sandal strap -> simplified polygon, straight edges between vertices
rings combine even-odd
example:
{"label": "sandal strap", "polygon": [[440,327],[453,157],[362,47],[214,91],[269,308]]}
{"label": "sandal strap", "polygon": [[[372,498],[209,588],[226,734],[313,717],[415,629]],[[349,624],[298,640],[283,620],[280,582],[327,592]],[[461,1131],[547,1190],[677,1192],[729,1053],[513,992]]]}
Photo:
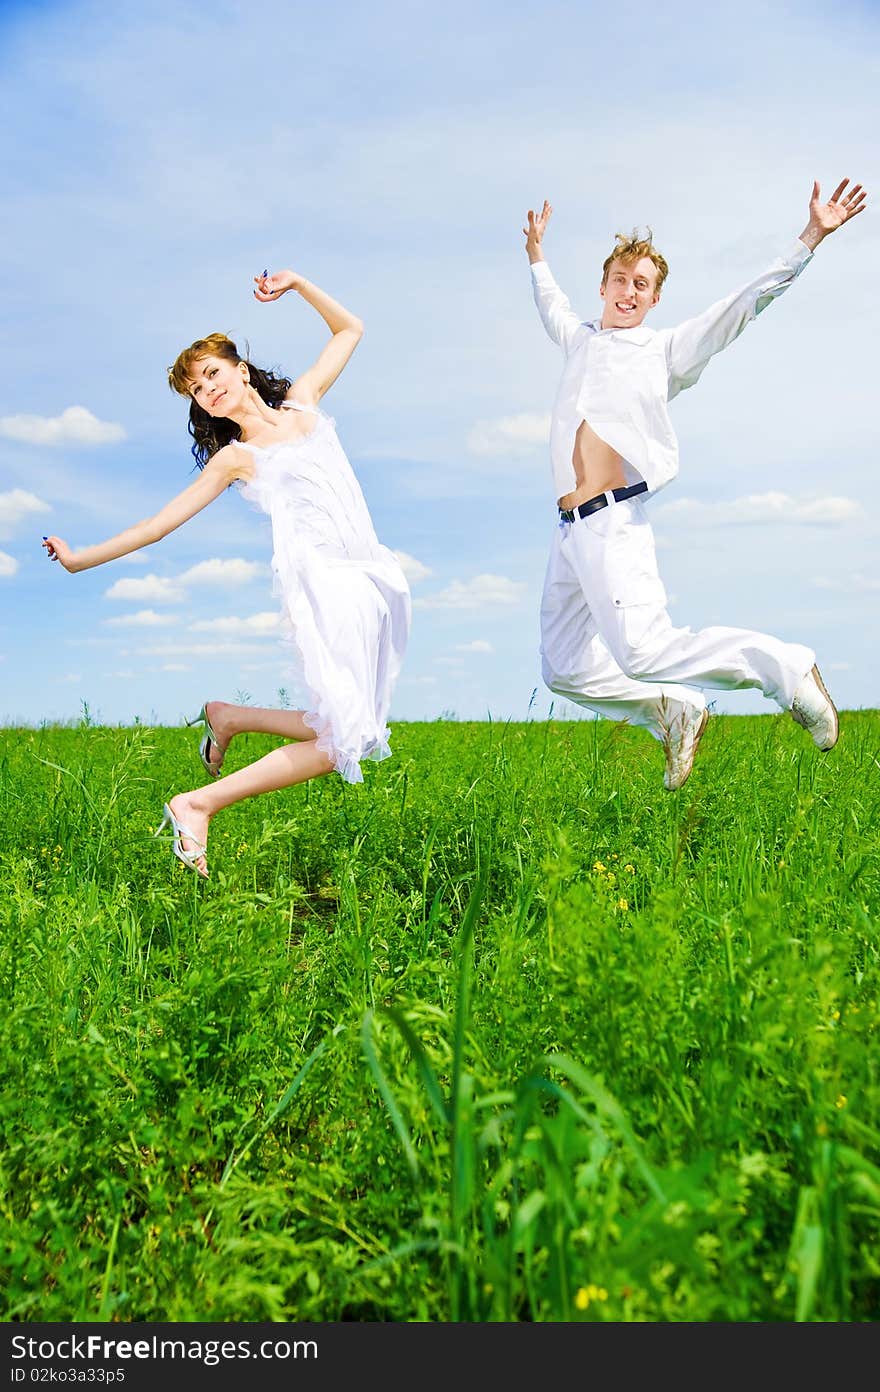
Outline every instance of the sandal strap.
{"label": "sandal strap", "polygon": [[185,850],[180,843],[181,839],[185,838],[191,841],[198,849],[197,855],[206,855],[206,846],[201,845],[191,832],[178,823],[175,830],[174,840],[178,843],[178,847],[182,854],[190,856],[194,853]]}

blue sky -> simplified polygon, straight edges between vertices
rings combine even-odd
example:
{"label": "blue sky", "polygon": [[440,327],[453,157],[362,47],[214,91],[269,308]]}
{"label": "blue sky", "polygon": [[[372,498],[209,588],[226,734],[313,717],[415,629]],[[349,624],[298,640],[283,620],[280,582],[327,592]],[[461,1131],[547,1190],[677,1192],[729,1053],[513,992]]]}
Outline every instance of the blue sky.
{"label": "blue sky", "polygon": [[[879,11],[866,4],[731,5],[429,4],[98,3],[0,4],[0,106],[4,123],[2,297],[5,363],[0,389],[0,722],[77,719],[84,701],[97,719],[177,722],[210,697],[273,702],[280,687],[296,695],[274,626],[266,527],[233,491],[148,552],[70,577],[47,561],[39,540],[50,531],[85,546],[150,515],[190,480],[185,404],[167,389],[165,370],[183,345],[216,328],[249,343],[253,360],[297,375],[321,349],[325,326],[296,296],[262,307],[250,296],[253,273],[293,265],[365,319],[366,336],[325,402],[359,475],[381,539],[408,558],[415,609],[411,643],[391,718],[521,718],[546,715],[552,699],[540,681],[537,604],[555,513],[545,434],[561,360],[536,318],[521,230],[526,209],[550,197],[555,211],[544,245],[552,269],[584,319],[599,313],[598,280],[616,230],[649,224],[672,269],[652,325],[675,324],[749,278],[803,229],[813,176],[828,194],[843,175],[869,187],[869,210],[826,242],[795,285],[672,406],[681,452],[680,477],[650,504],[673,620],[684,625],[742,624],[812,645],[838,706],[880,706],[876,384],[873,339],[878,313],[876,92],[880,75]],[[708,693],[725,712],[771,710],[755,693]]]}

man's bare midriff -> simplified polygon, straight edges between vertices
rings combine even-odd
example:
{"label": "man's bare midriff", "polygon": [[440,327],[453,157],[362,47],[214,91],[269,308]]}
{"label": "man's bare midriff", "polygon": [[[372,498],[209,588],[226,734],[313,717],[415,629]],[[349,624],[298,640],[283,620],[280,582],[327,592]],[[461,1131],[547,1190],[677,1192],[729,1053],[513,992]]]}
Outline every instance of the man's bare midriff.
{"label": "man's bare midriff", "polygon": [[575,490],[559,498],[558,507],[568,510],[607,490],[626,486],[622,456],[598,436],[584,419],[576,432],[572,460],[576,481]]}

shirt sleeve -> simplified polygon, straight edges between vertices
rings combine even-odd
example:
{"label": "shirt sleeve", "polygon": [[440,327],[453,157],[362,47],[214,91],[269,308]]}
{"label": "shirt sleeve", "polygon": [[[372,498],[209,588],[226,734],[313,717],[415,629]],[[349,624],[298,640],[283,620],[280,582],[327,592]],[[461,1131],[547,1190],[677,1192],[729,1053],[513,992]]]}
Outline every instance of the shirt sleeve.
{"label": "shirt sleeve", "polygon": [[582,322],[577,314],[572,310],[568,299],[557,285],[546,261],[538,261],[531,265],[534,298],[544,326],[551,339],[569,353],[578,332],[582,327]]}
{"label": "shirt sleeve", "polygon": [[753,280],[695,317],[666,332],[666,351],[669,379],[668,399],[696,383],[712,356],[731,344],[749,323],[790,286],[814,254],[798,239],[785,255],[779,258]]}

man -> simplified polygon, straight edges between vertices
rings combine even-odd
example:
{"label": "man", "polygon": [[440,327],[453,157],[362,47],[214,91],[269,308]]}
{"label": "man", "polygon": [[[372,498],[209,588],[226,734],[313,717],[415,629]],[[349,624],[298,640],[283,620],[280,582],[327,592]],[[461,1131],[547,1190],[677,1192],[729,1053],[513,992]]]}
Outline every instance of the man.
{"label": "man", "polygon": [[547,569],[541,608],[542,676],[551,690],[604,716],[644,726],[665,746],[664,786],[671,791],[684,785],[709,716],[700,686],[724,689],[757,687],[803,726],[821,750],[831,749],[838,739],[838,717],[809,648],[757,632],[723,627],[694,630],[672,627],[643,500],[665,486],[678,472],[678,448],[666,403],[698,380],[711,357],[730,344],[755,317],[794,282],[822,240],[865,208],[865,191],[843,179],[828,203],[821,203],[819,183],[813,185],[807,226],[787,253],[748,284],[676,328],[654,332],[643,321],[659,300],[668,266],[649,238],[620,236],[604,264],[600,292],[604,305],[600,321],[582,323],[557,285],[544,258],[541,244],[552,210],[546,200],[540,213],[529,210],[524,231],[537,307],[549,336],[563,349],[566,359],[552,415],[550,453],[559,517]]}

